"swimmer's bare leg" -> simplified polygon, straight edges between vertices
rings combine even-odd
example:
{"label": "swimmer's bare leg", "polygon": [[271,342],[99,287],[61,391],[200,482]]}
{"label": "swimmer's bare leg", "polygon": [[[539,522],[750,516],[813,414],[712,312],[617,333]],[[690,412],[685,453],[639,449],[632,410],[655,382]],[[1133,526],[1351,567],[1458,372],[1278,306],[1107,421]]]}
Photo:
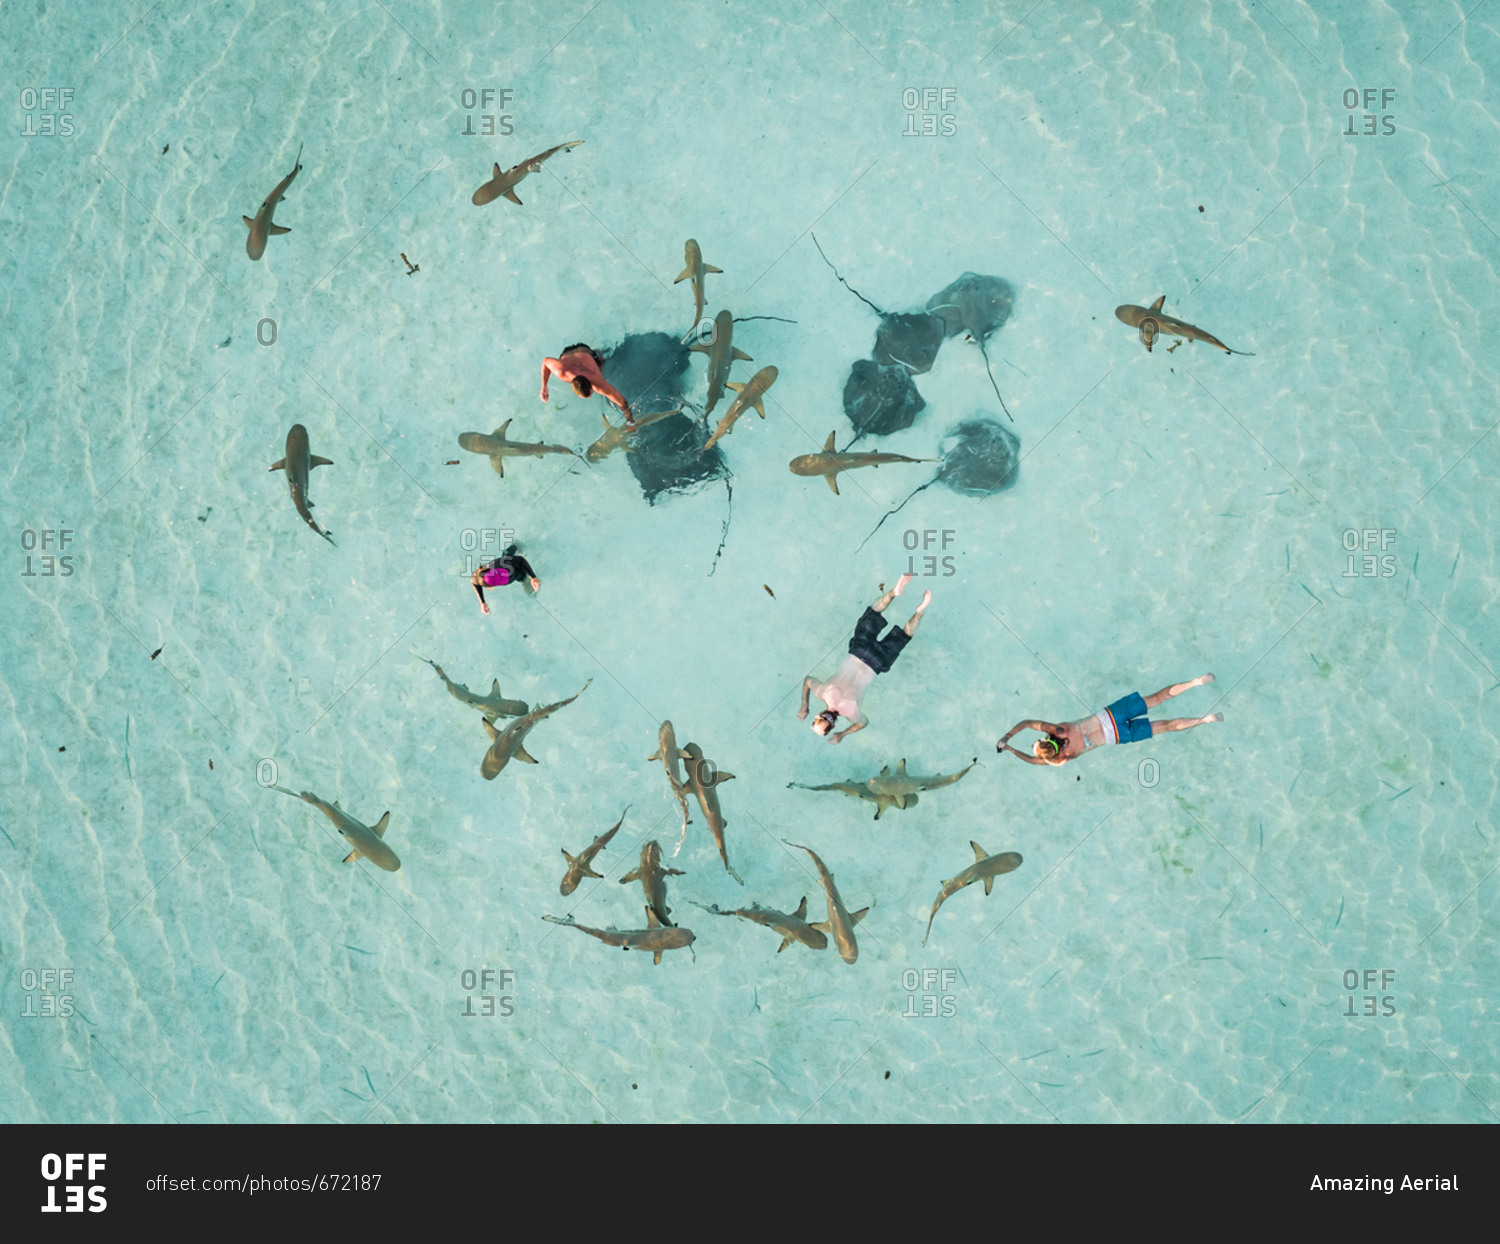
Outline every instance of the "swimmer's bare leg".
{"label": "swimmer's bare leg", "polygon": [[1145,702],[1148,708],[1153,708],[1166,700],[1177,696],[1190,689],[1215,681],[1215,676],[1210,673],[1189,681],[1171,685],[1145,698]]}
{"label": "swimmer's bare leg", "polygon": [[913,636],[921,620],[923,612],[931,602],[932,594],[930,590],[925,592],[922,600],[913,615],[905,625],[903,629],[909,638]]}
{"label": "swimmer's bare leg", "polygon": [[1223,713],[1214,713],[1200,718],[1183,718],[1152,722],[1152,737],[1163,733],[1180,731],[1206,724],[1223,722]]}
{"label": "swimmer's bare leg", "polygon": [[906,586],[915,576],[911,574],[903,574],[894,587],[888,590],[870,606],[876,613],[882,613],[888,606],[894,598],[902,594]]}

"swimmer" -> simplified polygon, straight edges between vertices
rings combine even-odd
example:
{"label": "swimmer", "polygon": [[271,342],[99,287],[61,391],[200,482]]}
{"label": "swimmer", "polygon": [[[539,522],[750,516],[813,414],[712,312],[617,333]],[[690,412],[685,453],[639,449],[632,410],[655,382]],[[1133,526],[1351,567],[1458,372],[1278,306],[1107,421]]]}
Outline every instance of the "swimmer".
{"label": "swimmer", "polygon": [[[893,627],[882,639],[883,612],[892,600],[903,592],[913,575],[903,574],[896,585],[867,608],[857,624],[849,648],[849,654],[832,680],[821,684],[809,675],[804,681],[798,720],[806,719],[809,709],[809,695],[814,694],[828,706],[813,719],[812,730],[836,744],[849,734],[865,728],[868,722],[861,719],[861,699],[876,675],[888,671],[918,627],[923,613],[932,599],[931,591],[925,592],[922,601],[904,627]],[[832,732],[840,714],[852,721],[843,731]]]}
{"label": "swimmer", "polygon": [[491,609],[484,596],[484,588],[504,586],[523,578],[527,579],[533,592],[539,591],[541,585],[528,561],[518,553],[518,545],[512,543],[500,556],[487,565],[482,565],[471,575],[471,583],[478,597],[482,614],[491,615]]}
{"label": "swimmer", "polygon": [[[1132,692],[1091,717],[1063,725],[1034,719],[1019,722],[996,743],[996,751],[1008,751],[1028,763],[1059,766],[1093,748],[1105,744],[1139,742],[1163,733],[1179,731],[1224,720],[1221,713],[1201,717],[1150,721],[1146,715],[1148,710],[1190,689],[1215,681],[1211,672],[1190,681],[1171,685],[1145,698]],[[1030,756],[1010,746],[1009,741],[1016,733],[1027,729],[1043,732],[1047,737],[1034,743]]]}
{"label": "swimmer", "polygon": [[547,401],[550,376],[554,374],[569,384],[580,397],[588,398],[596,391],[618,407],[625,416],[628,428],[636,423],[628,403],[618,390],[604,380],[602,372],[603,359],[589,345],[578,343],[565,348],[560,358],[549,357],[543,360],[542,369],[541,400]]}

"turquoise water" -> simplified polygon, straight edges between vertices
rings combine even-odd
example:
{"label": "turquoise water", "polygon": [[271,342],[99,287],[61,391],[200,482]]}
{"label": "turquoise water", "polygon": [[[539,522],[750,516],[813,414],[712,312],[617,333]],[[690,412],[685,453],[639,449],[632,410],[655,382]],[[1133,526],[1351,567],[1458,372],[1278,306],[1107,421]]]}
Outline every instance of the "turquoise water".
{"label": "turquoise water", "polygon": [[[1496,14],[1452,5],[1103,6],[603,4],[593,9],[470,5],[7,5],[4,63],[13,119],[0,151],[8,402],[0,489],[17,592],[6,600],[0,862],[0,1117],[3,1121],[1493,1121],[1500,1107],[1495,940],[1497,402],[1500,371],[1482,336],[1497,299]],[[966,270],[1008,279],[1015,311],[986,347],[1024,455],[1016,485],[983,499],[933,487],[860,542],[933,468],[897,465],[843,475],[838,496],[785,464],[851,432],[840,396],[878,321],[819,258],[813,236],[844,279],[882,309],[914,310]],[[735,343],[780,375],[765,405],[721,444],[732,479],[646,503],[623,452],[593,467],[562,456],[512,460],[503,480],[455,440],[513,419],[511,437],[582,449],[600,433],[600,400],[536,399],[540,359],[569,342],[689,328],[693,296],[674,280],[689,236],[712,265],[707,308],[745,316]],[[835,670],[858,612],[901,572],[922,531],[952,532],[922,630],[865,700],[871,727],[830,748],[794,717],[800,680]],[[664,717],[724,769],[730,878],[695,807],[669,900],[697,942],[654,963],[540,919],[640,928],[640,888],[615,884],[651,837],[671,856],[680,819],[653,749]],[[1066,720],[1211,669],[1218,681],[1173,703],[1219,724],[1041,769],[994,753],[994,740],[1023,716]],[[961,419],[1001,415],[978,348],[954,338],[916,383],[927,405],[909,429],[858,446],[930,458]],[[691,904],[825,909],[807,858],[783,839],[817,849],[850,910],[868,906],[854,966]],[[483,781],[484,729],[418,658],[536,706],[588,690],[529,736],[537,761]],[[268,760],[281,786],[315,792],[370,825],[388,808],[399,873],[339,863],[348,847],[318,812],[264,788]],[[514,530],[545,583],[539,596],[498,589],[482,618],[465,579],[479,531]],[[951,773],[978,756],[980,767],[905,811],[798,789],[894,768]],[[295,422],[332,462],[310,491],[336,549],[304,527],[271,465]],[[1166,293],[1166,309],[1255,357],[1140,343],[1112,310]],[[949,898],[921,943],[938,886],[972,861],[970,841],[1025,857],[1016,872]],[[243,225],[305,144],[304,167],[275,216],[293,230],[250,263]],[[468,202],[487,170],[583,138],[517,187],[525,206]],[[630,811],[576,894],[557,893],[565,862]],[[63,530],[73,573],[45,575],[43,533]],[[491,1017],[463,974],[505,970]],[[514,91],[506,108],[462,105],[483,88]],[[694,355],[686,392],[701,408],[705,365]]]}

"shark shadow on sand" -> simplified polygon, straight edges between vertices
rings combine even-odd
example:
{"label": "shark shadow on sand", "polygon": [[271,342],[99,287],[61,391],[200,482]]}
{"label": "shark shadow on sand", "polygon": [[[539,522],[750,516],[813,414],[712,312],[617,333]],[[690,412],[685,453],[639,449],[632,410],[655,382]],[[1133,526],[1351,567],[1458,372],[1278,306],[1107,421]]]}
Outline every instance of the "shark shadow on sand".
{"label": "shark shadow on sand", "polygon": [[919,492],[939,482],[957,492],[981,498],[1013,486],[1018,477],[1020,461],[1018,437],[993,419],[975,418],[962,422],[944,438],[942,463],[933,479],[915,489],[894,509],[888,512],[861,544],[860,549],[877,532],[886,519],[898,512]]}

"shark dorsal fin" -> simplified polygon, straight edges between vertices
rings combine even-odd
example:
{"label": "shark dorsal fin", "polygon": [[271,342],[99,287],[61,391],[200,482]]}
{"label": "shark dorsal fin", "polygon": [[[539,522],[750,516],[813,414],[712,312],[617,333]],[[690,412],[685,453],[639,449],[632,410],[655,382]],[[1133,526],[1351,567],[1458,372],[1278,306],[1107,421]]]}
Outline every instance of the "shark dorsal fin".
{"label": "shark dorsal fin", "polygon": [[378,822],[372,828],[374,833],[379,837],[383,838],[388,827],[389,815],[389,811],[386,811]]}
{"label": "shark dorsal fin", "polygon": [[492,721],[486,717],[482,717],[482,721],[489,737],[493,740],[498,737],[498,732],[495,728]]}
{"label": "shark dorsal fin", "polygon": [[882,767],[881,776],[889,775],[890,771],[890,767],[888,764]]}
{"label": "shark dorsal fin", "polygon": [[1155,311],[1161,311],[1164,305],[1165,295],[1163,294],[1151,304],[1150,310]]}
{"label": "shark dorsal fin", "polygon": [[496,162],[493,166],[493,177],[497,179],[502,176],[502,171],[500,165]]}
{"label": "shark dorsal fin", "polygon": [[500,686],[497,678],[492,681],[491,694],[498,696],[500,693]]}
{"label": "shark dorsal fin", "polygon": [[507,419],[499,428],[495,429],[493,435],[505,440],[506,432],[512,419]]}
{"label": "shark dorsal fin", "polygon": [[976,861],[982,860],[987,857],[988,853],[978,843],[971,840],[970,844],[975,853],[975,857]]}
{"label": "shark dorsal fin", "polygon": [[793,915],[800,919],[805,919],[807,912],[807,897],[804,895]]}
{"label": "shark dorsal fin", "polygon": [[647,922],[648,929],[654,929],[662,927],[661,922],[657,916],[653,908],[648,905],[646,908]]}
{"label": "shark dorsal fin", "polygon": [[898,767],[899,774],[906,775],[907,771],[907,762],[905,758],[903,758]]}
{"label": "shark dorsal fin", "polygon": [[829,454],[835,452],[835,446],[836,430],[831,432],[824,444],[822,452]]}

